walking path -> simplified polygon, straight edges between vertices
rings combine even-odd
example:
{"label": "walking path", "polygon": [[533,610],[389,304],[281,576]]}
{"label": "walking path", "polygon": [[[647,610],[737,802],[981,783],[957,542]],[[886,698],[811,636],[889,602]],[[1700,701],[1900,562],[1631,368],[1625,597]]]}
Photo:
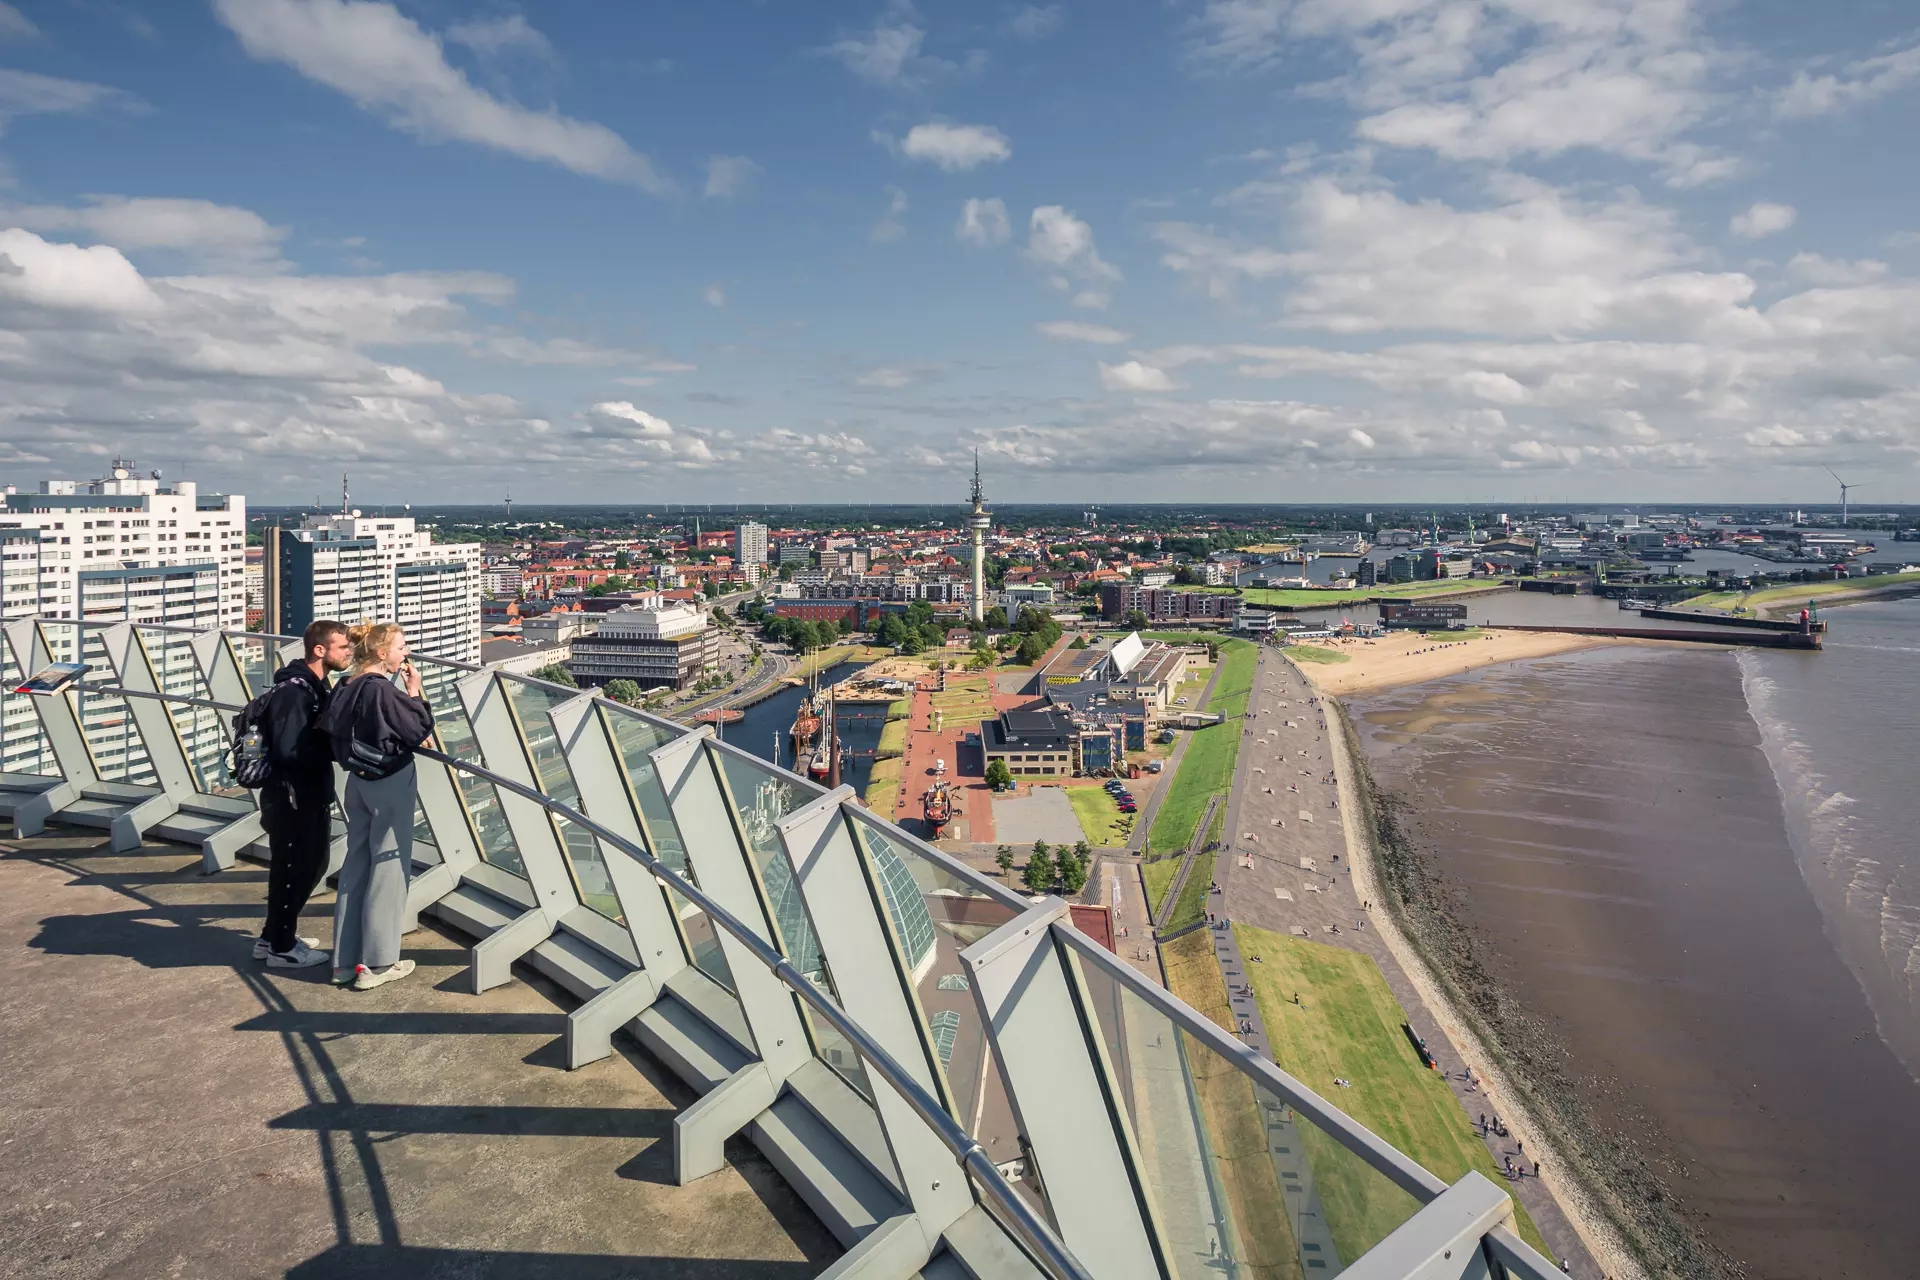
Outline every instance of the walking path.
{"label": "walking path", "polygon": [[[1258,663],[1226,823],[1223,851],[1215,859],[1215,879],[1222,889],[1211,909],[1224,919],[1362,952],[1374,959],[1414,1030],[1423,1037],[1468,1117],[1513,1111],[1467,1077],[1466,1063],[1445,1022],[1435,1016],[1423,991],[1373,924],[1371,867],[1354,868],[1352,851],[1365,836],[1356,830],[1350,846],[1347,816],[1358,822],[1357,803],[1342,743],[1335,744],[1317,693],[1304,676],[1276,652],[1265,648]],[[1599,1280],[1602,1275],[1576,1229],[1540,1179],[1529,1176],[1514,1179],[1510,1188],[1532,1217],[1555,1257],[1569,1259],[1574,1275]],[[1509,1125],[1514,1137],[1487,1137],[1497,1167],[1509,1153],[1520,1159],[1516,1139],[1532,1136]],[[1223,953],[1219,940],[1228,930],[1215,930],[1217,956],[1239,969],[1237,951]],[[1486,1083],[1485,1063],[1475,1063],[1475,1074]],[[1607,1274],[1619,1277],[1625,1269],[1611,1265]],[[1230,989],[1246,981],[1228,976]]]}

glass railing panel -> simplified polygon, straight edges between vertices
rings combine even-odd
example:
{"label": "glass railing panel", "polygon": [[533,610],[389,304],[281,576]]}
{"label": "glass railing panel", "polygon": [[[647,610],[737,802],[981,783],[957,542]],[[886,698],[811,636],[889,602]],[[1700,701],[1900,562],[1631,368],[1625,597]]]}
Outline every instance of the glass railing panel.
{"label": "glass railing panel", "polygon": [[[552,711],[579,693],[503,674],[498,678],[506,691],[529,752],[536,778],[545,794],[576,810],[581,808],[578,790],[551,718]],[[599,841],[586,829],[560,818],[555,819],[581,901],[606,917],[624,922]]]}
{"label": "glass railing panel", "polygon": [[225,641],[251,697],[256,696],[269,688],[280,665],[278,658],[278,641],[257,635],[227,635]]}
{"label": "glass railing panel", "polygon": [[1038,1183],[1026,1166],[1020,1130],[958,954],[1020,913],[1020,909],[948,867],[922,846],[857,811],[852,824],[885,903],[887,921],[933,1048],[937,1072],[944,1083],[950,1112],[985,1148],[1003,1174],[1037,1204],[1042,1202]]}
{"label": "glass railing panel", "polygon": [[[1177,1275],[1195,1280],[1217,1275],[1223,1265],[1257,1275],[1336,1275],[1419,1210],[1414,1198],[1223,1055],[1180,1027],[1163,1009],[1076,956],[1165,1233]],[[1195,956],[1170,955],[1169,967],[1184,966],[1182,991],[1200,997],[1197,1007],[1225,1030],[1235,1031],[1224,979],[1214,965],[1209,940],[1196,934]]]}
{"label": "glass railing panel", "polygon": [[[487,766],[457,692],[457,683],[471,672],[418,656],[413,661],[422,678],[422,694],[434,712],[436,736],[444,752],[455,759],[483,767]],[[482,858],[490,864],[515,875],[525,877],[524,863],[501,806],[497,789],[490,782],[455,769],[458,788],[474,827]]]}
{"label": "glass railing panel", "polygon": [[[210,708],[175,702],[165,703],[198,788],[203,793],[237,796],[243,793],[230,776],[227,733],[221,713]],[[189,633],[146,627],[135,628],[160,692],[191,698],[211,700]]]}
{"label": "glass railing panel", "polygon": [[[837,1004],[839,1000],[812,920],[776,827],[778,820],[819,796],[822,791],[795,775],[784,773],[735,751],[715,749],[710,753],[719,766],[739,827],[764,890],[779,947],[807,980]],[[865,1094],[872,1096],[859,1056],[837,1031],[807,1014],[822,1060]]]}
{"label": "glass railing panel", "polygon": [[23,672],[14,661],[11,647],[0,641],[0,773],[23,776],[58,777],[60,771],[40,724],[33,696],[11,693],[32,672]]}
{"label": "glass railing panel", "polygon": [[[675,731],[618,704],[601,699],[598,710],[608,730],[640,820],[648,848],[669,868],[697,885],[699,880],[690,868],[683,839],[650,754],[680,735]],[[735,985],[714,925],[703,910],[677,892],[667,891],[691,963],[730,992]]]}
{"label": "glass railing panel", "polygon": [[[124,697],[83,687],[69,694],[79,718],[83,734],[101,781],[149,785],[157,784],[145,745],[131,717]],[[56,621],[41,624],[53,661],[78,661],[87,664],[82,685],[118,686],[120,679],[106,656],[101,627]]]}

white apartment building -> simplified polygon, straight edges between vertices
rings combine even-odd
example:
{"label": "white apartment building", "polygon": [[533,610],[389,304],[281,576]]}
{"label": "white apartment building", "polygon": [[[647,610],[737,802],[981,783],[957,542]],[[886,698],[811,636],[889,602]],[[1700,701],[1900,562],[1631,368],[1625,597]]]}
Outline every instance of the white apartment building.
{"label": "white apartment building", "polygon": [[[246,622],[245,499],[239,495],[201,497],[191,480],[164,486],[159,471],[142,477],[132,463],[116,459],[105,477],[94,481],[46,480],[30,495],[8,487],[0,511],[0,618],[38,617],[244,631]],[[138,739],[125,731],[127,716],[119,700],[81,693],[81,712],[104,779],[144,782],[150,774]],[[37,723],[26,698],[7,697],[0,721],[0,772],[31,772],[40,741]],[[186,642],[172,643],[156,632],[145,634],[147,651],[165,690],[193,695],[200,693],[194,658]],[[211,714],[181,710],[175,717],[190,753],[197,761],[218,748],[219,727]],[[55,660],[105,661],[97,640],[80,652],[75,631],[53,625],[43,630]]]}
{"label": "white apartment building", "polygon": [[[200,497],[193,481],[178,481],[164,488],[158,471],[142,478],[130,462],[116,460],[105,478],[92,481],[46,480],[35,494],[20,494],[9,485],[0,508],[0,532],[36,531],[38,556],[28,556],[18,533],[8,541],[7,588],[0,596],[0,616],[111,617],[116,606],[126,606],[130,620],[244,630],[246,502],[242,495]],[[129,587],[124,580],[137,571],[196,565],[201,570],[187,576],[203,579],[189,602],[178,590],[147,582]],[[209,613],[202,598],[210,589],[214,599]],[[25,570],[31,562],[35,571],[29,588]]]}
{"label": "white apartment building", "polygon": [[347,513],[309,516],[299,529],[269,531],[268,630],[297,635],[314,618],[332,617],[351,624],[365,619],[397,621],[405,630],[413,648],[424,655],[475,664],[480,660],[482,577],[480,544],[435,544],[431,531],[418,529],[413,517],[367,516],[356,510]]}
{"label": "white apartment building", "polygon": [[525,570],[522,566],[503,564],[485,565],[481,571],[481,587],[484,598],[495,599],[516,596],[524,586]]}
{"label": "white apartment building", "polygon": [[769,557],[769,527],[757,522],[747,521],[737,525],[735,555],[736,564],[742,567],[750,565],[766,565]]}

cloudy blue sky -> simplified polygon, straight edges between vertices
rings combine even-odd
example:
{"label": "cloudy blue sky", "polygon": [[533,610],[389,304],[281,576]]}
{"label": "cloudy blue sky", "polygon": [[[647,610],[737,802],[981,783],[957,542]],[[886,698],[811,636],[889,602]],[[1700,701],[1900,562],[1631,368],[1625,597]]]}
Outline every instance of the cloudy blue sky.
{"label": "cloudy blue sky", "polygon": [[364,501],[601,500],[889,500],[957,494],[976,446],[996,497],[1064,500],[1823,500],[1827,465],[1864,484],[1856,502],[1920,501],[1920,14],[1910,4],[1773,0],[1154,0],[1145,3],[511,4],[501,0],[17,0],[0,6],[0,478],[92,474],[113,452],[273,502],[335,492],[344,466]]}

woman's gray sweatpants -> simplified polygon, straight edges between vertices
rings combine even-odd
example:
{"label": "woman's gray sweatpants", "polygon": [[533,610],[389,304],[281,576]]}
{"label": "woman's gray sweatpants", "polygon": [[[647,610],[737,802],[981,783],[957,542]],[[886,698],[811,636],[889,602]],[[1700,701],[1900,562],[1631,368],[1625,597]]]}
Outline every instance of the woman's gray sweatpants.
{"label": "woman's gray sweatpants", "polygon": [[348,848],[338,877],[332,965],[337,969],[352,969],[359,963],[376,970],[387,968],[399,959],[411,868],[417,782],[415,768],[411,762],[398,772],[381,780],[367,780],[348,774],[343,804],[348,828]]}

